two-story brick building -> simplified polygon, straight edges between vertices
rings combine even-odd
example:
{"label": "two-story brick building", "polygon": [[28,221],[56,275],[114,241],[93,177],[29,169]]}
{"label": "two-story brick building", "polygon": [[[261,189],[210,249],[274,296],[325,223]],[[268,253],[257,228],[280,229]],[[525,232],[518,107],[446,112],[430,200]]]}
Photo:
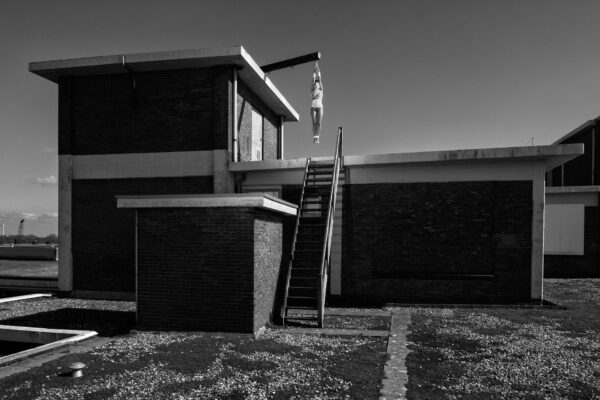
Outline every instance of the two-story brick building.
{"label": "two-story brick building", "polygon": [[[224,240],[210,240],[212,249],[220,243],[251,243],[277,257],[268,271],[257,269],[253,279],[274,279],[272,266],[280,263],[285,268],[289,244],[289,220],[280,232],[277,217],[264,215],[263,211],[294,214],[288,203],[277,204],[277,197],[294,204],[298,203],[306,159],[284,159],[284,123],[298,121],[298,114],[242,46],[222,48],[110,56],[30,63],[30,71],[59,85],[59,289],[75,296],[103,298],[133,298],[137,288],[138,240],[162,236],[138,236],[136,207],[153,207],[158,210],[173,207],[218,207],[226,204],[244,208],[238,219],[230,219],[220,211],[176,212],[161,234],[189,239],[194,226],[215,224],[236,231],[235,221],[249,221],[255,232],[231,236],[220,228],[213,232]],[[507,302],[539,300],[543,297],[544,180],[546,171],[583,153],[582,144],[357,156],[344,156],[333,236],[330,294],[341,301],[369,303],[398,302]],[[210,275],[208,268],[222,268],[213,281],[233,279],[238,264],[229,258],[231,248],[221,251],[223,265],[203,264],[201,252],[187,259],[179,257],[178,268],[189,262],[190,280]],[[171,283],[167,268],[161,266],[154,251],[149,269]],[[256,232],[281,239],[282,249],[269,247]],[[254,292],[265,292],[261,305],[269,304],[273,286],[263,289],[255,285]],[[238,197],[247,192],[269,193],[272,198]],[[244,250],[243,254],[254,254],[254,267],[262,259],[259,251]],[[195,218],[199,224],[177,224],[177,218]],[[145,220],[144,225],[160,232],[160,226]],[[219,193],[219,200],[200,196]],[[236,290],[229,287],[223,295],[231,296]],[[123,197],[122,207],[117,207],[117,196]],[[254,324],[264,321],[264,311]],[[206,229],[195,236],[206,238]]]}

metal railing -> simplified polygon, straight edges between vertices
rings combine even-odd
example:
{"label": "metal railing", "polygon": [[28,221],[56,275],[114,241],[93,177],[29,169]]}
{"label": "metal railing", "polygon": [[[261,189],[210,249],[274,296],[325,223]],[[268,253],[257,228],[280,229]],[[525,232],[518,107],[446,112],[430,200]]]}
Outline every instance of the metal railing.
{"label": "metal railing", "polygon": [[288,265],[285,289],[283,301],[282,316],[282,322],[285,323],[285,319],[287,316],[287,302],[288,298],[292,266],[294,259],[295,249],[297,240],[299,223],[302,211],[303,205],[304,194],[306,185],[310,162],[310,158],[307,158],[304,175],[303,182],[302,191],[301,189],[300,199],[297,211],[297,215],[295,224],[295,228],[293,236],[293,240],[290,252],[290,257]]}
{"label": "metal railing", "polygon": [[333,230],[333,225],[335,217],[335,209],[337,197],[337,192],[339,177],[339,172],[341,165],[341,161],[343,141],[343,128],[339,126],[336,144],[336,149],[334,158],[333,175],[329,203],[324,242],[321,263],[321,268],[320,272],[321,282],[318,294],[318,305],[317,314],[319,327],[323,327],[324,311],[327,288],[328,274],[331,262],[330,258],[331,252],[331,245]]}

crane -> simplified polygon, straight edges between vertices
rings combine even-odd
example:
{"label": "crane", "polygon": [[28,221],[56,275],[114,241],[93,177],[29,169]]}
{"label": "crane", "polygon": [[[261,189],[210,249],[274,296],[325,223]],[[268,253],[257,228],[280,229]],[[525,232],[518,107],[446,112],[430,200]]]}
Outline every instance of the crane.
{"label": "crane", "polygon": [[24,219],[21,219],[19,224],[18,231],[18,236],[22,236],[23,235],[24,227]]}

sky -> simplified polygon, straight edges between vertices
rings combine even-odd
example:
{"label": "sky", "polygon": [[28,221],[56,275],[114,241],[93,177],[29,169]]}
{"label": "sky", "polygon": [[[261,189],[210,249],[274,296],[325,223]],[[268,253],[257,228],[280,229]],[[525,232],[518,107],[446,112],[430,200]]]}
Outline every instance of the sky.
{"label": "sky", "polygon": [[3,0],[0,20],[0,224],[6,224],[6,233],[16,233],[20,218],[25,218],[25,233],[44,235],[57,232],[57,169],[57,85],[28,72],[28,62],[101,55],[240,45],[261,65],[320,50],[322,57],[320,64],[324,89],[324,115],[321,145],[312,144],[310,117],[310,84],[313,64],[272,72],[270,78],[299,113],[302,121],[285,125],[285,158],[333,154],[337,126],[344,126],[344,154],[374,154],[469,148],[548,145],[583,123],[600,115],[600,52],[596,49],[600,34],[600,2],[596,0],[379,0],[367,1],[209,0],[195,1],[109,0],[97,1],[75,0]]}

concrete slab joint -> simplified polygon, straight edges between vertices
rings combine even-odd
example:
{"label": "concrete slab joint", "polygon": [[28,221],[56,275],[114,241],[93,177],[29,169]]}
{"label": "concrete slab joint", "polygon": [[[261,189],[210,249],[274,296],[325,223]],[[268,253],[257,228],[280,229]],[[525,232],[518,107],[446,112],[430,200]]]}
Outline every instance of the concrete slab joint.
{"label": "concrete slab joint", "polygon": [[390,334],[387,350],[388,360],[384,368],[384,378],[382,381],[382,388],[380,394],[380,400],[393,400],[405,399],[407,390],[408,376],[406,364],[406,358],[409,353],[407,336],[409,331],[408,327],[410,323],[410,312],[407,310],[392,311]]}

